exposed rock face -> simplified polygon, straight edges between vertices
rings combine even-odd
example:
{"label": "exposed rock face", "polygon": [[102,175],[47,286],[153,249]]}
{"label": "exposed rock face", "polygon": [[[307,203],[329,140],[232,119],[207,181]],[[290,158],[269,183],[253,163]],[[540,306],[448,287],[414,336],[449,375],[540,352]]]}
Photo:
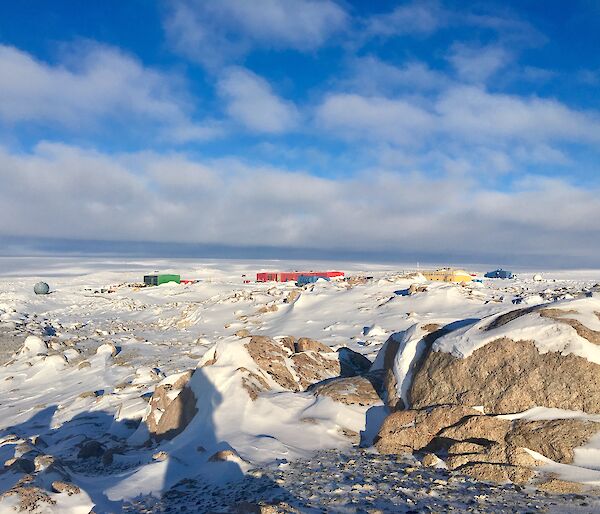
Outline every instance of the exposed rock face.
{"label": "exposed rock face", "polygon": [[390,454],[399,453],[408,453],[422,449],[428,446],[436,435],[443,429],[455,424],[466,416],[476,416],[481,414],[472,408],[461,406],[446,406],[433,408],[429,411],[407,410],[394,412],[386,418],[379,432],[374,445],[380,453]]}
{"label": "exposed rock face", "polygon": [[278,384],[285,389],[297,391],[299,387],[286,362],[286,358],[289,358],[289,352],[283,345],[279,344],[271,338],[264,336],[253,336],[245,346],[249,353],[252,360]]}
{"label": "exposed rock face", "polygon": [[[384,397],[386,404],[391,410],[400,410],[407,407],[398,392],[398,379],[395,368],[398,355],[407,345],[406,341],[402,342],[398,334],[394,334],[387,340],[383,349],[384,389],[385,392]],[[415,334],[422,334],[421,340],[416,343],[415,353],[420,354],[419,348],[429,348],[440,337],[448,333],[447,329],[441,327],[437,324],[427,324],[420,326],[415,326]],[[422,363],[422,357],[414,359],[410,366],[411,371],[418,370]]]}
{"label": "exposed rock face", "polygon": [[372,363],[370,360],[361,354],[345,347],[344,347],[337,350],[337,351],[341,366],[341,375],[349,375],[362,374],[368,372],[371,367]]}
{"label": "exposed rock face", "polygon": [[432,405],[446,404],[463,405],[482,405],[487,413],[498,414],[520,412],[536,406],[541,406],[583,411],[587,413],[600,413],[600,366],[574,354],[565,355],[555,352],[540,354],[533,342],[512,340],[503,338],[489,343],[483,347],[474,351],[469,357],[461,359],[444,352],[430,352],[415,377],[410,392],[411,407],[422,408]]}
{"label": "exposed rock face", "polygon": [[238,461],[243,461],[239,454],[233,449],[228,449],[222,450],[216,452],[208,458],[209,462],[215,462]]}
{"label": "exposed rock face", "polygon": [[194,371],[190,370],[180,375],[172,384],[168,383],[157,385],[149,404],[150,410],[145,420],[150,434],[157,440],[173,438],[185,429],[197,412],[195,395],[187,385]]}
{"label": "exposed rock face", "polygon": [[562,480],[552,475],[548,477],[543,479],[538,483],[534,484],[537,488],[548,492],[562,494],[566,494],[579,493],[583,491],[583,488],[581,484],[569,481]]}
{"label": "exposed rock face", "polygon": [[531,469],[521,466],[514,466],[509,464],[497,463],[471,462],[460,468],[461,472],[469,475],[479,480],[497,482],[505,482],[510,481],[518,484],[522,484],[526,483],[533,478],[534,473]]}
{"label": "exposed rock face", "polygon": [[393,370],[394,360],[399,348],[399,342],[392,336],[386,341],[384,349],[381,351],[384,351],[384,375],[383,379],[384,399],[386,404],[392,411],[397,410],[401,410],[405,408],[404,402],[397,396],[397,380]]}
{"label": "exposed rock face", "polygon": [[583,445],[595,434],[600,431],[600,423],[571,419],[560,419],[558,420],[534,421],[516,421],[507,436],[506,441],[513,446],[526,447],[541,454],[554,461],[567,464],[573,462],[575,448]]}
{"label": "exposed rock face", "polygon": [[61,481],[55,481],[51,484],[53,492],[61,493],[65,493],[69,496],[80,493],[81,491],[79,487],[73,484]]}
{"label": "exposed rock face", "polygon": [[242,373],[242,385],[250,397],[253,401],[257,399],[259,394],[262,392],[270,390],[270,386],[264,377],[247,369],[247,368],[242,367],[237,370]]}
{"label": "exposed rock face", "polygon": [[[256,365],[280,386],[285,389],[293,391],[305,390],[311,385],[326,379],[342,376],[353,376],[368,368],[370,361],[361,355],[347,348],[340,349],[337,353],[322,343],[308,338],[300,338],[295,344],[292,351],[290,338],[285,338],[280,341],[264,336],[253,336],[245,346]],[[254,383],[256,390],[269,390],[255,374],[247,380]]]}
{"label": "exposed rock face", "polygon": [[376,447],[382,453],[409,453],[415,451],[434,451],[443,457],[449,469],[456,470],[478,479],[503,482],[508,480],[518,483],[528,482],[534,477],[536,468],[542,463],[534,458],[526,449],[532,450],[560,463],[567,464],[573,461],[574,448],[584,445],[590,438],[600,431],[600,423],[575,419],[532,421],[520,420],[512,421],[494,416],[482,415],[466,407],[447,406],[418,411],[414,410],[393,412],[385,421],[376,440]]}
{"label": "exposed rock face", "polygon": [[469,441],[473,440],[493,442],[503,442],[511,426],[511,421],[491,416],[477,416],[465,418],[454,424],[448,426],[439,432],[439,437],[456,441]]}
{"label": "exposed rock face", "polygon": [[335,401],[350,405],[359,405],[363,406],[376,404],[382,401],[380,397],[382,385],[381,373],[375,373],[366,375],[351,377],[342,377],[324,381],[313,385],[309,389],[316,396],[325,396],[329,397]]}
{"label": "exposed rock face", "polygon": [[[261,393],[273,390],[303,391],[313,384],[334,378],[352,376],[369,367],[371,361],[345,347],[338,353],[316,341],[308,339],[300,339],[297,346],[293,337],[277,340],[264,336],[253,336],[243,341],[228,343],[209,351],[205,356],[199,369],[215,365],[234,366],[238,362],[245,364],[236,368],[232,367],[231,372],[241,380],[241,385],[252,401],[257,399]],[[182,432],[192,420],[198,411],[197,398],[188,383],[195,372],[191,370],[175,377],[168,377],[155,388],[145,420],[149,433],[155,440],[170,439]],[[357,382],[356,387],[349,384],[326,387],[330,394],[345,398],[344,402],[380,400],[374,388],[375,378]],[[304,348],[314,348],[320,350],[308,349],[296,353],[297,347]],[[239,359],[235,353],[240,352]]]}
{"label": "exposed rock face", "polygon": [[302,337],[297,340],[296,346],[296,352],[314,351],[320,353],[328,353],[332,351],[331,348],[318,341],[308,338]]}
{"label": "exposed rock face", "polygon": [[19,500],[19,511],[33,512],[45,506],[41,504],[56,505],[56,500],[52,499],[48,493],[43,489],[33,484],[34,477],[30,475],[25,475],[10,489],[0,494],[0,499],[10,496],[16,495]]}

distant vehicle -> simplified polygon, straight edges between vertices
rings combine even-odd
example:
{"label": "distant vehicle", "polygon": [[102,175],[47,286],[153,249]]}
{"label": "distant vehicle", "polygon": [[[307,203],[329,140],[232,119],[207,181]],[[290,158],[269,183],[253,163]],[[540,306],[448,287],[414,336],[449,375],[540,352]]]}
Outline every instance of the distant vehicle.
{"label": "distant vehicle", "polygon": [[498,270],[491,271],[485,274],[484,277],[487,278],[512,279],[516,276],[511,272],[506,270],[500,269],[496,269]]}

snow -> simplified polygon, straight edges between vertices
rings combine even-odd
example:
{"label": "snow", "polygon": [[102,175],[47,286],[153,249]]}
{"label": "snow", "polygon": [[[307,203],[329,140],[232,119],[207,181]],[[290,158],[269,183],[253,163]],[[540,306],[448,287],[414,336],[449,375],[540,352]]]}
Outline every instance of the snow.
{"label": "snow", "polygon": [[[427,292],[404,294],[411,284],[425,282],[423,277],[405,278],[401,272],[411,266],[247,261],[133,260],[129,259],[37,258],[0,258],[0,458],[11,459],[19,444],[39,435],[47,445],[44,451],[69,463],[72,480],[83,491],[78,495],[50,494],[57,504],[44,506],[47,512],[117,511],[134,503],[140,494],[158,498],[186,478],[220,489],[231,481],[244,481],[253,468],[289,470],[293,476],[296,462],[311,462],[316,452],[334,451],[351,453],[355,444],[343,431],[355,432],[368,445],[387,412],[382,404],[370,407],[347,406],[309,393],[291,393],[275,387],[252,402],[243,392],[237,368],[256,369],[236,332],[243,329],[254,335],[311,337],[335,349],[346,346],[375,361],[374,370],[383,366],[380,350],[391,335],[402,347],[394,362],[399,396],[406,402],[414,365],[424,350],[422,342],[426,324],[463,326],[437,341],[435,349],[465,357],[488,342],[507,334],[533,340],[541,351],[570,352],[600,364],[600,348],[579,337],[572,327],[532,313],[486,333],[481,329],[495,316],[521,306],[512,304],[517,297],[526,305],[546,303],[553,308],[576,309],[578,314],[564,314],[594,330],[600,330],[600,297],[577,297],[600,280],[600,271],[546,272],[542,283],[534,282],[531,274],[520,274],[516,280],[466,284],[427,283]],[[148,411],[148,399],[158,384],[173,384],[186,370],[198,368],[190,384],[197,398],[200,413],[180,436],[152,447],[143,447],[148,435],[139,421]],[[320,281],[298,289],[293,283],[243,283],[261,269],[341,268],[349,274],[374,277],[351,287],[343,280]],[[131,445],[124,454],[115,453],[113,463],[104,465],[96,459],[77,459],[78,448],[89,437],[111,448]],[[576,451],[576,464],[560,470],[588,469],[591,484],[598,469],[600,443],[595,439]],[[200,281],[193,284],[168,284],[147,288],[129,287],[157,269]],[[240,456],[226,462],[208,462],[214,451],[233,448]],[[41,279],[49,283],[52,293],[44,296],[34,295],[33,284]],[[522,416],[578,416],[584,413],[534,411]],[[16,496],[0,499],[0,513],[11,509]],[[8,474],[0,478],[0,490],[12,488]],[[221,358],[216,365],[202,367],[216,352]],[[289,304],[286,300],[293,290],[301,295]],[[152,458],[161,451],[167,452],[164,460]],[[571,295],[575,300],[553,300]]]}
{"label": "snow", "polygon": [[[497,339],[506,337],[515,340],[522,340],[533,341],[540,353],[559,352],[564,355],[573,354],[584,358],[600,365],[600,346],[578,335],[574,328],[557,320],[541,317],[538,312],[533,311],[492,330],[486,330],[493,319],[487,318],[470,326],[466,326],[439,339],[433,344],[433,350],[446,352],[460,358],[466,358],[476,350]],[[552,303],[551,308],[564,310],[564,318],[576,319],[589,328],[597,331],[600,327],[600,320],[596,314],[600,309],[600,298],[594,296],[573,300],[563,300]],[[577,313],[570,313],[571,309]]]}

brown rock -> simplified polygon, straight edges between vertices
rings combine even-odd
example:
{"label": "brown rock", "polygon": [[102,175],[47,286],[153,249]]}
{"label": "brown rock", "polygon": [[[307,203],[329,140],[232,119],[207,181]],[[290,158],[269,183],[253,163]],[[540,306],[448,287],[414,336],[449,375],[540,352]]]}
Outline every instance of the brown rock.
{"label": "brown rock", "polygon": [[511,481],[518,484],[525,484],[534,477],[534,472],[529,468],[518,466],[513,466],[509,464],[475,462],[470,463],[458,468],[460,472],[471,476],[479,480],[486,481],[497,482],[501,483]]}
{"label": "brown rock", "polygon": [[284,303],[292,304],[293,303],[301,296],[301,294],[300,290],[294,289],[296,290],[292,290],[284,300]]}
{"label": "brown rock", "polygon": [[257,311],[258,314],[265,314],[271,312],[275,312],[278,310],[278,306],[276,304],[273,304],[269,305],[260,307]]}
{"label": "brown rock", "polygon": [[557,352],[539,353],[533,342],[498,339],[473,352],[469,357],[461,359],[444,352],[429,352],[417,372],[410,390],[411,405],[415,408],[424,408],[431,405],[447,404],[458,405],[483,405],[486,413],[499,414],[521,412],[535,406],[541,406],[573,410],[581,410],[588,413],[600,413],[600,366],[574,354],[564,355]]}
{"label": "brown rock", "polygon": [[231,460],[243,460],[235,450],[231,449],[226,449],[228,450],[223,450],[215,452],[208,460],[210,462],[223,462]]}
{"label": "brown rock", "polygon": [[102,457],[105,450],[103,445],[99,442],[95,440],[89,440],[82,444],[77,456],[81,459],[86,459],[96,457]]}
{"label": "brown rock", "polygon": [[413,283],[409,286],[408,290],[408,294],[411,295],[418,293],[425,292],[427,291],[427,286],[425,285],[421,285]]}
{"label": "brown rock", "polygon": [[337,351],[341,367],[341,375],[346,376],[360,375],[368,372],[372,365],[372,363],[368,358],[361,354],[346,347],[341,347]]}
{"label": "brown rock", "polygon": [[242,373],[242,385],[250,397],[253,401],[257,399],[260,393],[270,390],[271,388],[264,377],[247,369],[247,368],[242,367],[235,370]]}
{"label": "brown rock", "polygon": [[406,407],[403,401],[398,397],[397,390],[397,381],[393,369],[395,357],[399,349],[399,342],[393,338],[395,336],[390,336],[384,345],[382,351],[384,351],[384,400],[386,404],[392,411],[397,410],[402,410]]}
{"label": "brown rock", "polygon": [[328,378],[335,378],[341,374],[341,366],[336,353],[332,353],[324,354],[311,351],[309,352],[303,352],[295,354],[291,357],[292,365],[299,382],[299,390],[304,390],[313,384]]}
{"label": "brown rock", "polygon": [[600,345],[600,331],[593,330],[584,325],[578,320],[566,317],[569,314],[575,313],[577,311],[549,308],[539,310],[540,316],[553,319],[557,321],[571,326],[577,333],[581,337],[594,344]]}
{"label": "brown rock", "polygon": [[157,440],[166,439],[171,439],[180,433],[190,423],[197,411],[195,395],[188,385],[189,381],[193,375],[193,370],[189,370],[181,374],[173,384],[162,384],[157,386],[149,402],[150,410],[145,420],[150,434]]}
{"label": "brown rock", "polygon": [[309,338],[302,337],[297,340],[296,346],[296,352],[314,351],[320,353],[329,353],[333,351],[331,348],[320,342]]}
{"label": "brown rock", "polygon": [[33,478],[31,475],[27,475],[20,480],[9,490],[0,494],[0,499],[4,497],[16,495],[19,499],[19,511],[33,512],[39,509],[42,503],[45,503],[51,505],[56,505],[56,500],[52,499],[48,493],[42,489],[32,484]]}
{"label": "brown rock", "polygon": [[192,376],[194,372],[194,370],[188,370],[184,372],[183,372],[181,376],[172,384],[172,389],[183,389],[187,383],[188,383]]}
{"label": "brown rock", "polygon": [[261,369],[267,373],[275,382],[285,389],[294,391],[298,391],[300,388],[290,370],[286,364],[286,359],[289,355],[287,351],[282,345],[278,344],[271,338],[264,336],[253,336],[250,341],[245,346],[251,357]]}
{"label": "brown rock", "polygon": [[240,338],[246,338],[250,336],[250,332],[246,329],[241,329],[237,331],[236,331],[234,335]]}
{"label": "brown rock", "polygon": [[525,448],[512,446],[513,445],[507,445],[505,451],[506,457],[506,461],[510,464],[518,466],[533,467],[539,466],[543,464],[543,462],[536,459],[527,452]]}
{"label": "brown rock", "polygon": [[155,425],[149,424],[149,430],[156,440],[169,439],[173,438],[184,430],[194,417],[198,410],[196,405],[197,401],[193,391],[187,385],[181,391],[167,406]]}
{"label": "brown rock", "polygon": [[454,424],[466,416],[479,416],[478,412],[468,407],[460,406],[442,406],[433,408],[429,411],[423,410],[419,411],[415,410],[397,411],[390,414],[385,420],[376,438],[375,445],[380,453],[389,454],[410,452],[427,447],[441,430]]}
{"label": "brown rock", "polygon": [[13,471],[17,471],[23,473],[33,473],[35,469],[35,465],[33,460],[21,457],[18,457],[7,460],[4,464],[5,468]]}
{"label": "brown rock", "polygon": [[475,442],[488,441],[492,442],[503,443],[507,434],[511,427],[511,421],[491,416],[478,415],[466,417],[454,425],[443,429],[439,432],[438,437],[458,441],[468,441]]}
{"label": "brown rock", "polygon": [[65,493],[69,496],[80,493],[81,491],[79,487],[73,484],[67,482],[59,481],[53,481],[52,484],[52,490],[57,493]]}
{"label": "brown rock", "polygon": [[485,445],[472,442],[461,441],[451,444],[447,449],[447,453],[450,455],[473,454],[480,453],[484,452],[486,447]]}
{"label": "brown rock", "polygon": [[557,478],[552,474],[549,476],[544,478],[539,482],[535,484],[535,487],[548,492],[562,494],[568,494],[579,493],[583,491],[582,485],[578,483],[562,480]]}
{"label": "brown rock", "polygon": [[554,461],[567,464],[572,463],[574,455],[574,448],[584,445],[591,437],[600,431],[600,423],[571,419],[561,419],[557,420],[533,421],[516,420],[506,439],[508,443],[515,447],[524,447],[541,454]]}
{"label": "brown rock", "polygon": [[422,458],[422,462],[423,466],[428,467],[432,467],[436,465],[439,459],[438,458],[435,454],[430,453],[426,453]]}
{"label": "brown rock", "polygon": [[291,336],[284,336],[279,339],[279,340],[284,347],[288,349],[293,353],[295,353],[295,349],[296,341],[295,337]]}
{"label": "brown rock", "polygon": [[[400,410],[407,407],[398,395],[397,388],[397,380],[394,371],[394,364],[395,358],[400,346],[399,340],[398,342],[392,334],[385,344],[384,349],[384,368],[385,372],[384,379],[385,398],[386,404],[393,410]],[[441,328],[436,324],[421,325],[421,329],[426,332],[422,339],[418,344],[430,348],[433,343],[440,337],[448,333],[448,329]],[[413,369],[418,369],[422,366],[423,358],[412,364]],[[444,402],[440,402],[434,405],[440,405]]]}
{"label": "brown rock", "polygon": [[335,401],[349,405],[359,405],[363,406],[376,404],[382,401],[380,396],[382,385],[381,374],[373,374],[362,376],[336,378],[317,383],[308,388],[316,396],[325,396],[329,397]]}
{"label": "brown rock", "polygon": [[260,503],[241,502],[234,506],[233,510],[233,514],[295,514],[300,512],[300,511],[284,502],[272,503],[258,502]]}

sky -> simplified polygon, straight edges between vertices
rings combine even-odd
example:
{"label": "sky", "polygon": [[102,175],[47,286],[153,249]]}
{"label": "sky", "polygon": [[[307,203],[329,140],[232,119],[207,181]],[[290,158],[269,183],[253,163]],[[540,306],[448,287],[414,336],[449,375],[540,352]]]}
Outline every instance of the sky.
{"label": "sky", "polygon": [[44,240],[43,248],[95,248],[103,242],[120,252],[146,244],[163,248],[220,248],[229,258],[260,255],[395,256],[507,263],[547,262],[600,267],[600,4],[595,0],[444,1],[256,0],[110,0],[81,2],[77,0],[30,0],[0,3],[0,246],[6,251],[25,250]]}

